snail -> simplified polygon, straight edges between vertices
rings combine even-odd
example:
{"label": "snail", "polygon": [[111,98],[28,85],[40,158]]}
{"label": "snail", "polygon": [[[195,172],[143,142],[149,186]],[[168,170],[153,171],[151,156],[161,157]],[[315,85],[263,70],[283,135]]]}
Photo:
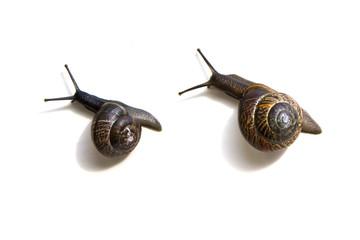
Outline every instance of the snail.
{"label": "snail", "polygon": [[200,49],[196,49],[212,72],[210,79],[206,82],[190,88],[178,93],[181,95],[186,92],[199,88],[213,86],[221,90],[230,96],[240,101],[238,112],[238,123],[242,134],[249,144],[261,151],[267,152],[272,151],[276,151],[287,148],[295,141],[301,132],[313,134],[320,134],[322,131],[320,127],[305,110],[301,108],[295,100],[286,94],[278,92],[271,88],[245,79],[234,74],[226,75],[218,73],[203,54]]}
{"label": "snail", "polygon": [[91,127],[91,138],[97,150],[103,155],[110,158],[120,157],[130,153],[137,145],[140,139],[141,133],[141,127],[143,126],[156,131],[161,131],[162,127],[158,120],[153,115],[146,111],[129,106],[119,101],[107,100],[97,97],[81,90],[78,86],[67,65],[65,67],[69,74],[75,88],[75,94],[72,96],[56,98],[44,99],[44,102],[62,100],[71,100],[72,102],[77,101],[89,110],[95,113]]}

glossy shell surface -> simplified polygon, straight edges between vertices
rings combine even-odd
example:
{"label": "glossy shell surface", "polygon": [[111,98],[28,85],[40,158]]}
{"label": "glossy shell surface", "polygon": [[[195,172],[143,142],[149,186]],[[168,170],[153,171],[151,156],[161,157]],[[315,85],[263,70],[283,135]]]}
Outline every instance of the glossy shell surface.
{"label": "glossy shell surface", "polygon": [[303,117],[302,110],[294,99],[285,94],[277,92],[272,89],[260,84],[250,85],[245,91],[239,106],[239,124],[242,134],[249,143],[257,149],[261,151],[277,151],[288,147],[294,142],[301,132],[303,121]]}
{"label": "glossy shell surface", "polygon": [[116,103],[108,102],[102,106],[100,110],[95,114],[92,124],[91,131],[92,139],[97,150],[102,154],[108,157],[119,157],[129,153],[135,148],[139,141],[141,136],[141,127],[138,121],[133,117],[127,114],[126,110],[120,105]]}

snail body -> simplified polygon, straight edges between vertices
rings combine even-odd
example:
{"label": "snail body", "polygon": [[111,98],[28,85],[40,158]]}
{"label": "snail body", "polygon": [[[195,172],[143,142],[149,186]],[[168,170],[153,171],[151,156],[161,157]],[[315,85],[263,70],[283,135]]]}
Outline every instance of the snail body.
{"label": "snail body", "polygon": [[156,131],[161,131],[162,127],[158,120],[150,113],[141,109],[135,108],[118,101],[108,100],[97,97],[81,90],[78,86],[67,65],[65,66],[74,85],[76,91],[73,96],[57,98],[45,99],[44,101],[70,100],[78,102],[91,111],[95,113],[91,127],[91,138],[97,150],[103,155],[110,158],[115,158],[123,156],[130,153],[137,145],[141,136],[141,127],[143,126]]}
{"label": "snail body", "polygon": [[226,75],[218,73],[198,48],[198,51],[212,72],[210,79],[206,82],[190,88],[179,93],[179,95],[198,88],[214,86],[232,97],[240,101],[238,111],[238,119],[239,127],[243,135],[247,142],[260,151],[277,151],[288,147],[295,141],[301,132],[316,134],[320,134],[322,130],[319,125],[315,122],[307,112],[301,108],[295,100],[286,94],[278,92],[264,85],[247,80],[234,74]]}

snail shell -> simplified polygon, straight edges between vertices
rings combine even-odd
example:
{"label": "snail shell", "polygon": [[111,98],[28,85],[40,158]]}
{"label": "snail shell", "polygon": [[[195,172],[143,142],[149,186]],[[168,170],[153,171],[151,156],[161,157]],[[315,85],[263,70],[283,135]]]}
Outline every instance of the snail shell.
{"label": "snail shell", "polygon": [[97,150],[106,157],[116,158],[129,153],[136,147],[140,139],[141,133],[141,127],[139,121],[132,116],[130,116],[122,106],[114,102],[106,102],[95,115],[92,122],[91,133],[92,140]]}
{"label": "snail shell", "polygon": [[301,132],[303,121],[303,116],[301,108],[294,99],[285,94],[277,92],[263,85],[258,84],[252,85],[245,90],[243,100],[239,105],[239,111],[238,116],[240,130],[247,141],[255,148],[262,151],[276,151],[288,147],[294,142]]}

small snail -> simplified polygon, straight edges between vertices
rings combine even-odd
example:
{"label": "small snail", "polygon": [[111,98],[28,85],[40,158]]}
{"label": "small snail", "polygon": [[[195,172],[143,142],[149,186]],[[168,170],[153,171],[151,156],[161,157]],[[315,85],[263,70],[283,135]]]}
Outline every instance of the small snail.
{"label": "small snail", "polygon": [[78,102],[91,111],[95,113],[92,123],[91,130],[91,134],[92,140],[97,150],[106,157],[113,158],[119,157],[129,153],[134,149],[140,140],[141,132],[141,126],[143,126],[160,132],[162,128],[158,120],[151,114],[143,110],[131,107],[119,101],[106,100],[87,93],[80,90],[67,65],[65,66],[74,85],[76,91],[74,95],[66,97],[46,99],[43,101],[69,100]]}
{"label": "small snail", "polygon": [[296,101],[284,93],[280,93],[262,84],[258,84],[247,80],[234,74],[224,75],[217,72],[198,48],[197,50],[200,54],[212,72],[212,75],[208,81],[202,84],[193,87],[178,93],[181,95],[188,91],[207,86],[208,87],[213,86],[223,91],[227,94],[236,99],[240,100],[238,115],[238,121],[240,129],[244,137],[252,146],[261,151],[275,151],[283,149],[289,146],[294,142],[301,132],[315,134],[321,134],[321,127],[313,120],[307,112],[298,105]]}

